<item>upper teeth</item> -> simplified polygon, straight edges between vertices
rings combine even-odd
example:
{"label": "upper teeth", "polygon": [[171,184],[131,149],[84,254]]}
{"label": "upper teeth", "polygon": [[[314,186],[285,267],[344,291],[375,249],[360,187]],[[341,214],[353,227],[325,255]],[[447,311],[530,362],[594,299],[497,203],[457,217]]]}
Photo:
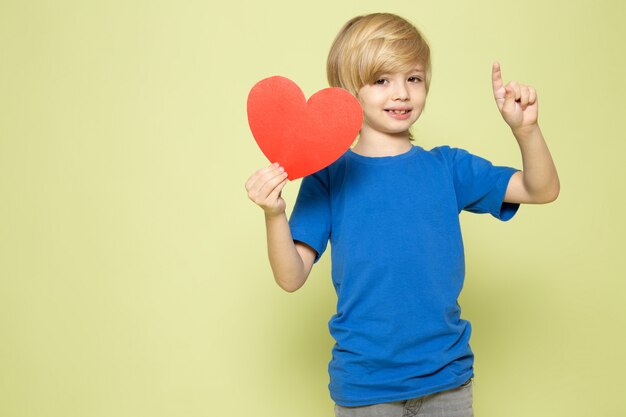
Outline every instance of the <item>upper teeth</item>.
{"label": "upper teeth", "polygon": [[403,114],[407,113],[407,110],[389,110],[397,114]]}

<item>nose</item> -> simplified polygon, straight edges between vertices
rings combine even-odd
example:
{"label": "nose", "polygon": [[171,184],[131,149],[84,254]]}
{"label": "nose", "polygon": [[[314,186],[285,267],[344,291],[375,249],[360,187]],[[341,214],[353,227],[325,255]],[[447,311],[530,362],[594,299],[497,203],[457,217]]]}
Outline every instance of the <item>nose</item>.
{"label": "nose", "polygon": [[395,88],[394,91],[393,99],[395,100],[402,101],[407,101],[409,98],[409,92],[407,87],[405,83],[397,83]]}

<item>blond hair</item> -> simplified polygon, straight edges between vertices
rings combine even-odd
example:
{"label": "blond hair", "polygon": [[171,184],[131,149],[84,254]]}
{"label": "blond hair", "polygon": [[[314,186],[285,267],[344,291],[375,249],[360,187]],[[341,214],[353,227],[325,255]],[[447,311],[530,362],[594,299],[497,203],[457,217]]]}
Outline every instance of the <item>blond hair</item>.
{"label": "blond hair", "polygon": [[416,63],[422,65],[425,73],[425,84],[428,92],[431,72],[430,55],[430,49],[426,40],[416,27],[406,20],[396,15],[388,13],[375,13],[356,17],[346,23],[340,31],[332,44],[327,61],[327,75],[330,86],[344,88],[356,96],[363,86],[374,83],[381,75],[386,73],[412,70]]}

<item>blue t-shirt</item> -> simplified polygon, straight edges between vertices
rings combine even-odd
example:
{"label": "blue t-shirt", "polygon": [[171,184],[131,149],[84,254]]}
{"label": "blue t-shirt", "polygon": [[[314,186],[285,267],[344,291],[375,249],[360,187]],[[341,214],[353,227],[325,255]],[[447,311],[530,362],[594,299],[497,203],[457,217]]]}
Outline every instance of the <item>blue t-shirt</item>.
{"label": "blue t-shirt", "polygon": [[502,220],[511,219],[519,205],[502,202],[513,168],[493,166],[490,162],[460,149],[440,147],[427,151],[415,145],[406,153],[390,157],[367,157],[348,151],[332,165],[303,179],[290,221],[293,239],[310,245],[321,257],[330,239],[332,262],[332,281],[338,297],[337,312],[329,322],[329,329],[336,342],[329,368],[331,398],[340,405],[355,406],[409,399],[453,388],[467,381],[473,374],[473,354],[469,345],[471,323],[460,318],[460,308],[457,302],[464,281],[464,254],[459,219],[460,210],[490,214]]}

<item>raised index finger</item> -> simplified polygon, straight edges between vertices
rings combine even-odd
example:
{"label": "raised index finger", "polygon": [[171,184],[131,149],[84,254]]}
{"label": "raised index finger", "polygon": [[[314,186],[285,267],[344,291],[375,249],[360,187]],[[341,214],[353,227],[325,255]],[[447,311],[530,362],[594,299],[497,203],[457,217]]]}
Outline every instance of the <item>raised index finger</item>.
{"label": "raised index finger", "polygon": [[500,65],[497,61],[493,63],[492,70],[492,83],[494,95],[495,95],[497,91],[503,88],[503,84]]}

